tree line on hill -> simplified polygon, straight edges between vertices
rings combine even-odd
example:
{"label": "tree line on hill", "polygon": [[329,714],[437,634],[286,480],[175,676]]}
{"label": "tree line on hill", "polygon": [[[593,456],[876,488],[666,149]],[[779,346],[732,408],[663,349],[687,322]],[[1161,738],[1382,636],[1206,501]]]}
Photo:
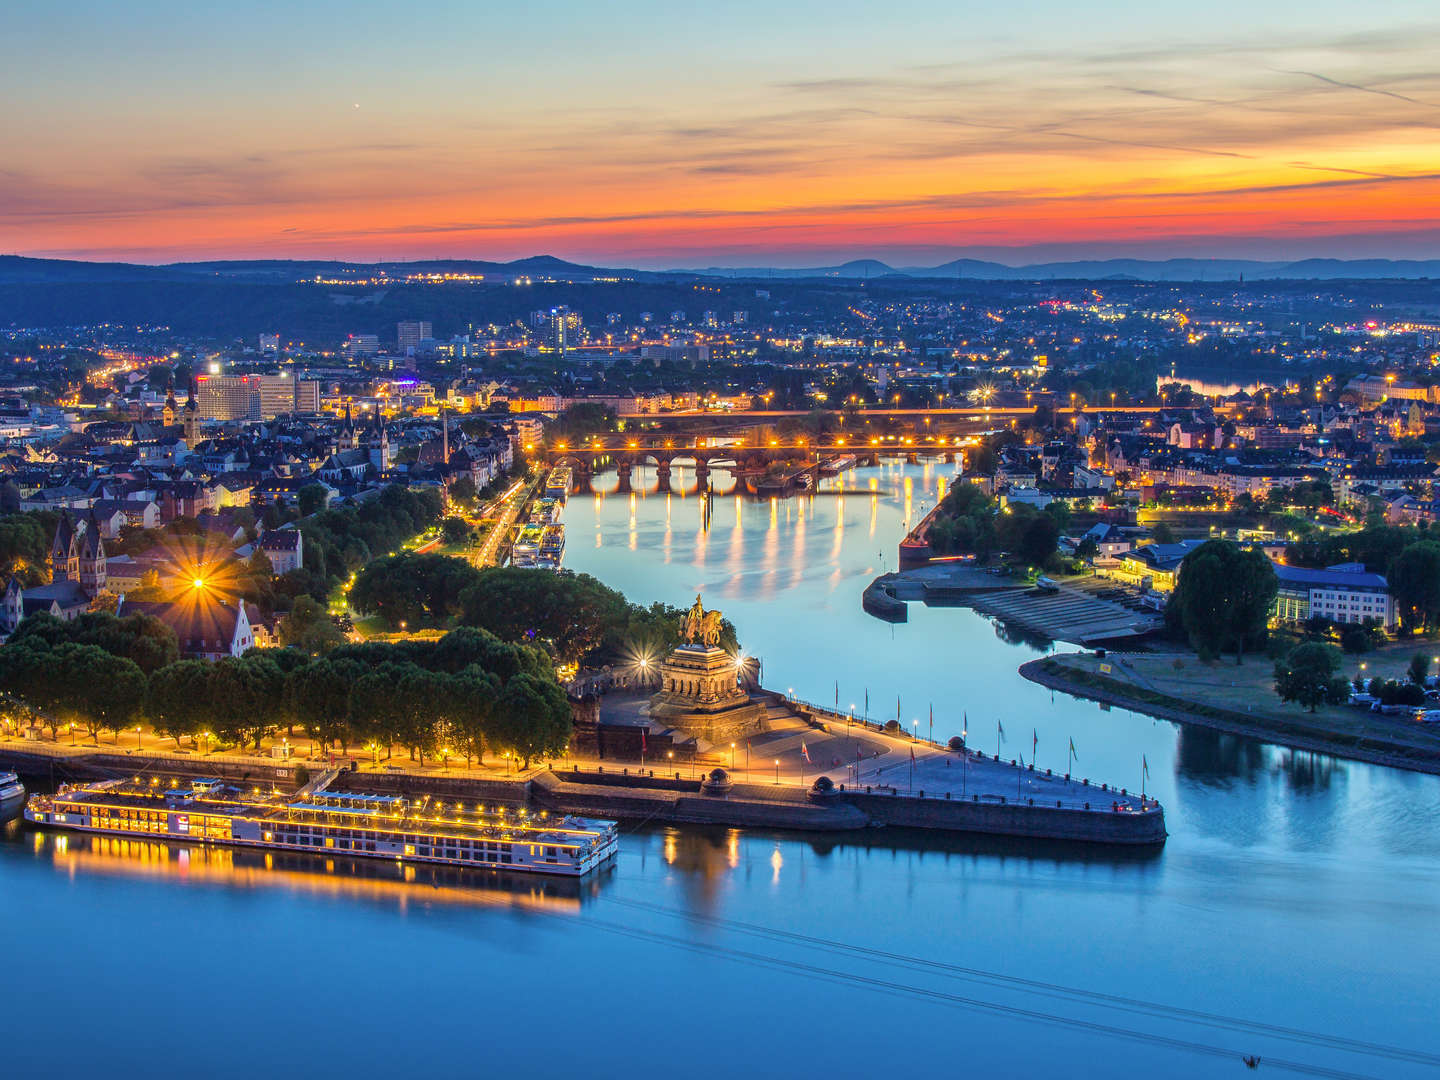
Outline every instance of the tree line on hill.
{"label": "tree line on hill", "polygon": [[88,613],[68,622],[43,614],[27,617],[0,652],[0,690],[37,712],[37,720],[55,736],[62,724],[76,724],[96,739],[103,732],[119,733],[146,723],[177,742],[212,735],[219,743],[258,746],[265,736],[300,725],[324,745],[370,743],[381,749],[400,744],[419,760],[438,754],[482,760],[486,751],[510,754],[524,762],[562,752],[570,736],[570,708],[549,656],[539,647],[502,641],[484,630],[462,627],[434,641],[346,644],[313,658],[295,649],[253,650],[243,656],[215,661],[179,660],[173,631],[152,617]]}

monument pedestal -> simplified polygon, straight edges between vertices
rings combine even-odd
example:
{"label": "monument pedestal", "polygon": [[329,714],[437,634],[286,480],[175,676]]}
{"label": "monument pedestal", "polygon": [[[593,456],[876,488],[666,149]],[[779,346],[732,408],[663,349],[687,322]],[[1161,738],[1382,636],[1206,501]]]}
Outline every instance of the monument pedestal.
{"label": "monument pedestal", "polygon": [[747,692],[738,685],[735,661],[725,650],[712,646],[687,644],[676,647],[660,666],[661,690],[652,697],[649,710],[651,718],[713,743],[728,742],[762,730],[766,708],[764,704],[752,701]]}

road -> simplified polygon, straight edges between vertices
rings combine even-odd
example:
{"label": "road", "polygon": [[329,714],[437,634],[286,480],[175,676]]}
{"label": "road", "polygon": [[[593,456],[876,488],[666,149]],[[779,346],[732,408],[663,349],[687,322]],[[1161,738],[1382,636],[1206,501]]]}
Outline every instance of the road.
{"label": "road", "polygon": [[479,546],[473,557],[473,564],[478,567],[495,566],[501,541],[508,535],[517,518],[529,501],[534,491],[534,483],[528,480],[518,481],[497,500],[500,510],[494,525]]}

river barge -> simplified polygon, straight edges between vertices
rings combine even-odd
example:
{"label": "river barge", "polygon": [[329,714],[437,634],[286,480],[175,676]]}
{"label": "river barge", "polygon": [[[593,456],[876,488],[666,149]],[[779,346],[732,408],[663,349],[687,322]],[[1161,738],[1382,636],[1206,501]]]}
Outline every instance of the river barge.
{"label": "river barge", "polygon": [[215,778],[196,778],[184,786],[167,787],[155,779],[134,778],[93,784],[64,786],[54,795],[32,795],[25,806],[24,817],[34,824],[91,833],[140,836],[328,855],[334,854],[578,877],[598,868],[616,855],[619,832],[614,822],[500,805],[490,806],[424,798],[412,801],[403,796],[319,791],[288,796],[241,788]]}

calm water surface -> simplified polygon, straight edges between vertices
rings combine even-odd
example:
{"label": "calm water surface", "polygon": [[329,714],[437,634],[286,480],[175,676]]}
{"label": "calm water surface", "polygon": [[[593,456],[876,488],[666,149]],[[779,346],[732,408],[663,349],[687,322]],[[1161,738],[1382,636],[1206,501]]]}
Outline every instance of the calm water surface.
{"label": "calm water surface", "polygon": [[[321,1076],[648,1074],[717,1070],[769,1077],[823,1070],[839,1075],[1109,1076],[1141,1070],[1182,1078],[1241,1074],[1240,1053],[1260,1053],[1262,1074],[1293,1064],[1375,1077],[1440,1076],[1440,1064],[1390,1055],[1396,1047],[1440,1056],[1433,1015],[1440,920],[1440,784],[1434,778],[1297,753],[1050,695],[1014,673],[1040,646],[1013,643],[973,612],[911,605],[909,624],[891,628],[860,611],[862,585],[893,562],[897,538],[934,500],[951,467],[894,464],[854,471],[813,497],[769,503],[717,497],[707,527],[698,497],[655,492],[653,474],[636,471],[637,493],[572,496],[565,565],[595,574],[639,602],[688,603],[698,590],[737,624],[745,651],[762,659],[766,683],[818,701],[862,708],[926,728],[933,703],[937,738],[968,728],[973,743],[990,750],[1003,720],[1009,755],[1038,743],[1038,764],[1062,769],[1073,737],[1082,775],[1138,788],[1142,753],[1150,763],[1148,789],[1165,803],[1171,839],[1158,855],[1099,852],[983,840],[948,842],[875,830],[858,842],[733,831],[631,831],[612,872],[582,886],[469,877],[398,880],[393,869],[38,834],[10,826],[0,847],[0,881],[7,903],[3,952],[14,993],[0,1020],[5,1074],[62,1068],[116,1075],[201,1066],[214,1078],[299,1069]],[[1367,1048],[1281,1038],[1274,1025],[1373,1044]],[[1220,1021],[1178,1016],[1176,1008],[1221,1015]]]}

